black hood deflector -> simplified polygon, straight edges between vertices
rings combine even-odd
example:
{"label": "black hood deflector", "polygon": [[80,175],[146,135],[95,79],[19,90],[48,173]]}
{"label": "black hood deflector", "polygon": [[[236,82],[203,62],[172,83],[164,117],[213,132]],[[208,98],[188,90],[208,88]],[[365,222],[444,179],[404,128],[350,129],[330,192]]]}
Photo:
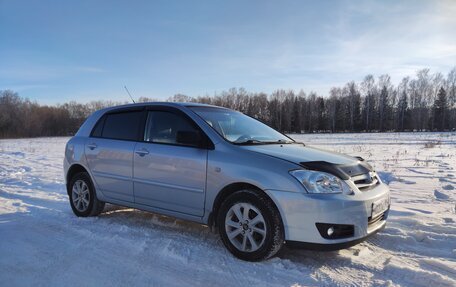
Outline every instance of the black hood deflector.
{"label": "black hood deflector", "polygon": [[329,173],[334,175],[344,180],[348,180],[351,177],[371,172],[373,169],[369,164],[360,159],[357,163],[348,165],[334,164],[329,162],[323,161],[300,162],[300,165],[307,169],[316,171],[320,171]]}

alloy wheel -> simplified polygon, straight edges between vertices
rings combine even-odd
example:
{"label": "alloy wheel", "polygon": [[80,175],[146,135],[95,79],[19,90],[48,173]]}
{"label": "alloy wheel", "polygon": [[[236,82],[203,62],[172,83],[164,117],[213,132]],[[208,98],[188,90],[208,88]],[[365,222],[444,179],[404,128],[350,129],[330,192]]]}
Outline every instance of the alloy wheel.
{"label": "alloy wheel", "polygon": [[243,252],[253,252],[261,248],[265,240],[267,232],[265,220],[262,214],[256,207],[249,203],[236,203],[227,212],[225,220],[225,228],[228,239],[237,249]]}
{"label": "alloy wheel", "polygon": [[90,197],[89,188],[87,184],[82,180],[78,180],[74,182],[72,189],[72,199],[74,207],[80,212],[84,212],[88,209],[90,201]]}

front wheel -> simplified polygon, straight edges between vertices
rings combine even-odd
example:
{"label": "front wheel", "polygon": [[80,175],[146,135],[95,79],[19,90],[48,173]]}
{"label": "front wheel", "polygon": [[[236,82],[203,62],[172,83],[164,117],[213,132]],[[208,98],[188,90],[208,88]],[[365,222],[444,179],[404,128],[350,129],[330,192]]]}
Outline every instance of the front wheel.
{"label": "front wheel", "polygon": [[222,203],[220,211],[218,214],[217,223],[223,243],[232,254],[241,259],[249,261],[258,261],[267,259],[275,255],[281,248],[284,242],[284,236],[283,229],[279,212],[270,199],[258,192],[251,190],[244,190],[236,192],[231,195]]}
{"label": "front wheel", "polygon": [[80,172],[73,176],[70,181],[68,187],[68,193],[71,207],[75,215],[79,217],[83,217],[94,216],[98,215],[104,210],[105,203],[101,201],[97,198],[94,186],[88,173],[86,172]]}

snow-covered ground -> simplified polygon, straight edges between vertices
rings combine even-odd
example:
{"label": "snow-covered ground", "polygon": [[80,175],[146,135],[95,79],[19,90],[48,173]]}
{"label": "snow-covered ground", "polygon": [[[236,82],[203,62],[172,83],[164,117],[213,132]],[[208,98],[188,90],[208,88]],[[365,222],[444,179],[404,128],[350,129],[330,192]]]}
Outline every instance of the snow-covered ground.
{"label": "snow-covered ground", "polygon": [[217,236],[203,226],[136,210],[109,206],[104,214],[96,218],[77,218],[72,213],[65,193],[62,165],[64,146],[68,138],[50,138],[7,140],[0,140],[0,286],[189,286],[305,286],[309,285],[410,286],[456,286],[456,133],[421,133],[385,134],[341,134],[291,135],[297,140],[316,146],[367,158],[380,173],[383,180],[389,184],[392,192],[392,207],[387,228],[367,241],[349,249],[333,252],[320,252],[286,249],[277,257],[265,262],[251,263],[238,260],[227,252]]}

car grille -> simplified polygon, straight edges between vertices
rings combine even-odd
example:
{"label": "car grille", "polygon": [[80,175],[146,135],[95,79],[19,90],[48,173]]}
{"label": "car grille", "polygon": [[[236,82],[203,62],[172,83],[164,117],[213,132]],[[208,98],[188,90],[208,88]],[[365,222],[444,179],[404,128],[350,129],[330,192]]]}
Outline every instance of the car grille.
{"label": "car grille", "polygon": [[383,220],[387,220],[386,219],[388,211],[386,211],[382,213],[373,218],[371,217],[368,218],[368,227],[370,227],[374,225]]}
{"label": "car grille", "polygon": [[368,173],[362,174],[354,176],[350,179],[360,191],[366,191],[374,187],[378,184],[380,183],[378,176],[375,172],[370,172]]}

